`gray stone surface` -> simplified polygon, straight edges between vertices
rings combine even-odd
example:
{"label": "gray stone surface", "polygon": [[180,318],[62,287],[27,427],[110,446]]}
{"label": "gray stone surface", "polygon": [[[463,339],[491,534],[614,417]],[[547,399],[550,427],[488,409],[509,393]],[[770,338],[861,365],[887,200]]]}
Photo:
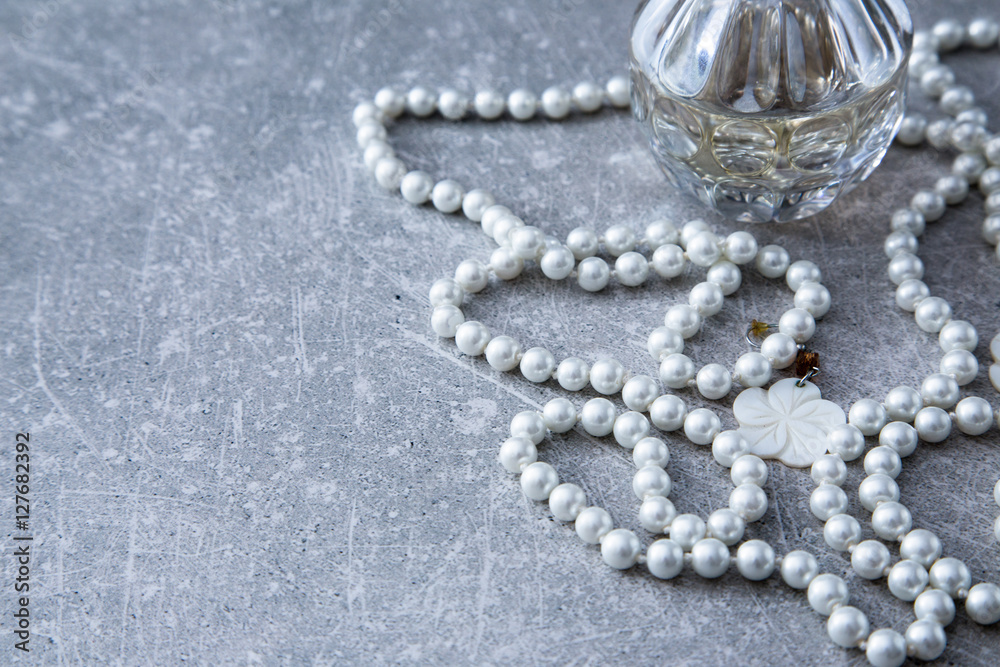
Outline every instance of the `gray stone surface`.
{"label": "gray stone surface", "polygon": [[[666,584],[641,571],[613,572],[541,505],[528,501],[494,459],[511,415],[562,394],[552,383],[537,387],[462,356],[428,329],[427,287],[466,257],[486,257],[492,244],[468,222],[410,206],[378,189],[361,164],[348,113],[383,84],[528,87],[605,78],[622,69],[631,4],[592,0],[300,2],[31,2],[0,3],[0,303],[2,464],[12,470],[14,433],[32,434],[33,650],[27,658],[12,649],[13,559],[4,559],[0,663],[65,664],[737,664],[741,665],[864,664],[862,655],[834,648],[803,596],[774,580],[751,584],[732,574],[710,583],[688,574]],[[707,213],[667,189],[627,114],[608,112],[562,124],[400,122],[391,137],[407,164],[492,190],[518,213],[560,236],[579,224],[645,223],[661,215],[681,221]],[[754,231],[821,265],[836,302],[814,340],[824,359],[823,392],[842,406],[919,380],[939,363],[936,342],[894,305],[881,248],[889,212],[949,167],[944,155],[893,147],[883,167],[853,195],[810,222]],[[469,301],[468,316],[564,355],[614,355],[636,372],[654,372],[643,350],[646,335],[698,277],[587,296],[572,285],[551,285],[534,269]],[[979,580],[996,577],[1000,548],[990,536],[1000,456],[996,431],[919,448],[899,479],[916,524],[936,530]],[[978,233],[983,201],[977,194],[929,230],[924,242],[929,284],[986,335],[998,329],[1000,270]],[[637,527],[629,457],[615,444],[572,434],[545,443],[542,455],[626,527]],[[843,574],[849,562],[823,545],[821,526],[808,512],[809,474],[771,465],[769,516],[747,534],[819,554],[825,569]],[[753,278],[690,345],[694,359],[732,361],[743,349],[741,330],[750,317],[772,318],[792,301],[788,289]],[[680,510],[704,513],[725,504],[731,482],[706,452],[671,436],[676,501]],[[975,627],[961,611],[940,664],[994,665],[1000,645],[996,628]],[[959,80],[972,86],[992,117],[999,117],[996,49],[990,55],[956,55]],[[852,597],[876,625],[906,629],[911,608],[847,573]],[[919,26],[946,15],[969,20],[992,2],[911,2]],[[2,496],[3,535],[14,534],[11,485]],[[969,388],[998,402],[982,378]],[[855,463],[847,486],[853,498],[861,467]],[[720,232],[732,225],[708,216]]]}

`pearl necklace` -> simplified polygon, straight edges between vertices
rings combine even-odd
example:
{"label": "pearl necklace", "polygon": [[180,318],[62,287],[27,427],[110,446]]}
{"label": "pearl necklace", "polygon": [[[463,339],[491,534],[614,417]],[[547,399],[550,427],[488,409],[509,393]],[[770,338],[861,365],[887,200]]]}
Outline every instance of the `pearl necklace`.
{"label": "pearl necklace", "polygon": [[[525,496],[548,504],[556,519],[573,522],[583,542],[599,545],[604,562],[619,570],[643,563],[656,578],[673,579],[686,565],[705,578],[720,577],[733,564],[746,579],[763,580],[777,570],[791,587],[806,590],[809,605],[826,617],[831,640],[846,648],[862,648],[873,665],[900,665],[908,656],[934,660],[946,647],[944,628],[955,616],[954,598],[965,600],[968,616],[983,625],[1000,621],[1000,587],[988,582],[973,586],[968,568],[956,558],[942,558],[942,542],[929,530],[913,529],[911,513],[900,502],[895,478],[919,443],[944,441],[954,425],[973,436],[989,430],[995,418],[988,402],[976,396],[958,400],[959,387],[974,379],[979,367],[971,353],[979,337],[969,323],[951,320],[951,308],[924,286],[916,239],[925,223],[940,218],[946,206],[964,200],[970,181],[978,180],[988,198],[984,237],[997,243],[1000,171],[985,167],[1000,147],[984,130],[985,114],[973,112],[971,93],[954,86],[954,74],[939,64],[934,49],[948,51],[965,41],[982,49],[997,43],[997,23],[980,19],[966,28],[948,20],[915,37],[911,64],[923,90],[941,97],[944,110],[958,117],[958,125],[944,129],[911,115],[904,119],[899,141],[914,143],[916,135],[945,136],[964,152],[956,162],[953,176],[940,179],[933,190],[917,192],[909,208],[896,211],[885,247],[900,307],[914,312],[919,328],[936,333],[945,352],[940,372],[927,377],[919,390],[898,386],[880,403],[866,398],[852,405],[846,423],[829,427],[836,420],[813,384],[791,377],[763,391],[773,372],[793,364],[831,302],[817,266],[805,260],[792,264],[786,251],[776,246],[760,247],[746,231],[719,240],[701,220],[677,228],[665,220],[651,224],[640,239],[626,226],[611,227],[602,237],[584,228],[572,231],[563,244],[526,224],[484,190],[465,192],[458,183],[407,170],[388,145],[384,122],[407,112],[419,118],[438,112],[456,121],[472,112],[489,121],[506,112],[522,122],[541,112],[550,119],[564,119],[574,107],[587,114],[607,103],[623,109],[629,106],[627,79],[615,76],[604,88],[582,82],[570,92],[552,87],[539,97],[521,88],[504,98],[493,92],[479,92],[472,100],[450,89],[439,95],[420,86],[403,95],[387,87],[353,113],[365,162],[380,185],[418,206],[429,201],[442,213],[462,212],[500,245],[487,262],[465,260],[452,278],[439,280],[431,287],[432,328],[469,356],[483,355],[497,371],[519,370],[532,383],[553,379],[570,392],[590,386],[605,396],[620,394],[629,411],[619,414],[609,399],[593,398],[579,409],[566,398],[550,400],[542,410],[516,414],[499,456],[503,467],[518,475]],[[712,401],[730,393],[733,380],[747,387],[734,404],[740,431],[722,431],[719,416],[704,408],[692,410],[674,393],[661,394],[651,376],[630,376],[618,361],[603,358],[590,366],[573,356],[558,363],[545,348],[523,349],[512,337],[492,336],[484,324],[466,320],[460,308],[465,296],[486,289],[490,272],[504,282],[521,275],[525,260],[536,260],[543,274],[555,281],[573,277],[587,292],[603,290],[612,277],[625,286],[643,285],[652,272],[668,280],[681,274],[686,261],[708,269],[706,279],[691,291],[688,304],[673,305],[648,341],[648,351],[660,365],[660,381],[670,389],[693,387]],[[779,558],[772,546],[758,539],[742,543],[731,558],[729,548],[742,540],[746,523],[760,519],[767,510],[767,466],[743,435],[754,431],[740,420],[740,403],[768,402],[771,392],[792,396],[802,403],[782,416],[799,424],[814,421],[825,429],[824,454],[813,458],[810,472],[817,486],[810,499],[810,509],[824,524],[824,539],[833,549],[851,553],[852,568],[865,579],[885,579],[892,595],[913,602],[917,620],[902,634],[888,628],[871,631],[866,615],[850,605],[844,579],[820,572],[815,556],[799,550]],[[632,531],[614,528],[609,513],[589,505],[581,487],[561,482],[553,466],[538,460],[537,447],[548,433],[565,433],[579,424],[592,437],[612,436],[631,453],[638,469],[632,487],[641,502],[639,521],[650,533],[670,535],[645,549]],[[693,360],[682,354],[685,343],[741,284],[740,265],[752,262],[768,278],[784,277],[795,293],[795,307],[786,311],[758,351],[742,355],[731,372],[721,364],[706,364],[696,374]],[[650,422],[663,432],[680,430],[696,445],[711,445],[714,460],[728,468],[735,487],[727,507],[704,518],[677,514],[670,500],[669,450],[664,440],[650,435]],[[881,540],[899,543],[901,560],[890,567],[890,549],[877,540],[861,540],[861,524],[847,512],[846,465],[864,453],[866,436],[878,436],[879,444],[863,458],[867,477],[859,488],[859,501],[872,513],[871,526]],[[596,254],[601,246],[615,259],[613,270]],[[758,418],[768,410],[755,405],[742,411]],[[1000,335],[991,346],[994,362],[1000,361]],[[649,259],[635,250],[642,244],[652,253]],[[995,362],[990,379],[1000,374]]]}

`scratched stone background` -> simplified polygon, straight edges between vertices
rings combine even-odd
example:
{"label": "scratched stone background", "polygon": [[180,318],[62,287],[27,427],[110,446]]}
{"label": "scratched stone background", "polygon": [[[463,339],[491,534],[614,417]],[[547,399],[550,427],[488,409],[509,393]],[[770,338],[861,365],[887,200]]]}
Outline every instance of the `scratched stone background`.
{"label": "scratched stone background", "polygon": [[[12,649],[13,559],[3,561],[0,664],[493,664],[862,665],[863,655],[834,648],[803,595],[777,582],[747,583],[731,572],[715,582],[687,574],[665,583],[643,571],[613,572],[543,505],[527,501],[495,458],[511,417],[562,393],[552,382],[538,387],[463,357],[429,330],[427,287],[467,257],[486,258],[492,245],[473,225],[381,192],[361,164],[349,111],[381,86],[532,87],[610,77],[623,69],[632,4],[591,0],[271,2],[33,1],[0,3],[0,353],[4,550],[13,548],[13,434],[32,434],[32,653]],[[627,114],[607,111],[561,124],[399,122],[390,138],[406,164],[490,190],[526,219],[562,236],[575,226],[706,218],[722,233],[734,227],[669,190]],[[850,198],[805,224],[755,228],[759,237],[819,263],[836,302],[813,342],[824,360],[822,391],[841,406],[919,381],[939,363],[937,343],[894,305],[881,247],[889,212],[950,167],[946,155],[893,147],[882,168]],[[571,284],[553,285],[533,269],[468,301],[467,315],[562,356],[615,356],[636,373],[655,373],[643,343],[666,309],[699,280],[694,270],[678,281],[588,295]],[[997,429],[918,449],[900,477],[904,501],[980,579],[997,579],[1000,548],[991,538],[991,488],[1000,475]],[[991,337],[1000,324],[1000,270],[979,234],[983,199],[976,193],[927,232],[924,252],[930,287]],[[846,575],[853,599],[878,626],[906,629],[913,612],[883,587],[854,577],[845,556],[831,552],[808,508],[809,474],[771,465],[769,515],[747,535],[818,553],[826,570]],[[629,456],[615,444],[574,433],[545,442],[541,455],[627,527],[638,528]],[[751,317],[773,318],[792,302],[785,287],[748,276],[744,287],[690,345],[695,360],[732,362],[745,348],[740,332]],[[732,484],[706,451],[669,436],[677,507],[702,514],[724,505]],[[974,626],[960,610],[940,664],[996,665],[1000,629]],[[1000,117],[997,49],[950,58],[992,117]],[[946,16],[969,20],[995,6],[991,1],[912,1],[918,26]],[[847,486],[855,513],[860,468],[855,463]],[[998,400],[983,377],[968,390]]]}

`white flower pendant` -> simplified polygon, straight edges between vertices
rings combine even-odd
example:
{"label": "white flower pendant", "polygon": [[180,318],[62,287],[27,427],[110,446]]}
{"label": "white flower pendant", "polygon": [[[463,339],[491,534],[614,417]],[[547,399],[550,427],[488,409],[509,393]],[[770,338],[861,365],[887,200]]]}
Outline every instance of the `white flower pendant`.
{"label": "white flower pendant", "polygon": [[822,399],[819,388],[808,381],[797,387],[798,379],[790,378],[777,381],[766,391],[759,388],[749,388],[740,393],[733,404],[734,415],[740,426],[739,432],[751,446],[751,453],[765,459],[776,459],[791,467],[808,467],[827,451],[826,436],[834,427],[847,423],[844,411],[833,402]]}

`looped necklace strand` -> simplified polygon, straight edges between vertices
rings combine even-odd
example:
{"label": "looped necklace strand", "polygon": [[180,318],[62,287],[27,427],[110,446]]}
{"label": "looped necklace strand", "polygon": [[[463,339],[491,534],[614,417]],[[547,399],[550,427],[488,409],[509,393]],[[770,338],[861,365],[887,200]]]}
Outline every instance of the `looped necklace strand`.
{"label": "looped necklace strand", "polygon": [[[619,224],[599,235],[586,227],[572,230],[563,243],[520,219],[483,189],[465,190],[455,180],[436,181],[424,171],[409,171],[387,142],[386,123],[406,113],[424,119],[436,111],[449,120],[498,118],[505,112],[521,122],[541,114],[552,121],[601,109],[606,103],[621,109],[630,107],[628,80],[616,75],[603,88],[585,81],[571,91],[552,86],[539,96],[522,88],[505,97],[483,90],[471,98],[451,89],[436,93],[420,85],[403,94],[386,87],[354,110],[353,119],[366,165],[380,185],[418,206],[429,202],[442,213],[463,213],[499,245],[486,262],[469,258],[458,265],[453,278],[438,279],[430,288],[431,328],[469,357],[483,356],[496,371],[518,371],[535,384],[553,379],[570,393],[589,386],[604,396],[620,396],[628,411],[619,413],[609,398],[593,398],[579,407],[565,397],[551,400],[540,410],[517,413],[499,455],[502,466],[516,475],[527,498],[547,502],[555,518],[572,523],[583,542],[598,545],[604,562],[619,570],[641,563],[656,577],[670,580],[688,567],[704,578],[717,578],[733,567],[747,580],[762,581],[777,571],[790,587],[806,591],[809,606],[826,618],[829,636],[838,646],[864,650],[871,665],[897,667],[908,657],[935,660],[946,648],[945,628],[955,618],[955,600],[964,600],[967,615],[980,625],[1000,622],[1000,586],[986,582],[974,585],[967,565],[944,555],[942,541],[931,531],[914,527],[895,480],[920,442],[941,443],[956,428],[967,435],[985,434],[1000,417],[985,398],[959,395],[980,371],[973,353],[980,338],[971,323],[953,319],[950,304],[929,294],[917,238],[952,205],[961,203],[976,183],[986,198],[983,238],[992,245],[1000,244],[1000,136],[992,136],[969,88],[955,84],[955,75],[938,57],[965,44],[979,49],[996,48],[1000,25],[981,18],[965,26],[948,20],[914,36],[909,74],[949,117],[930,123],[915,113],[904,117],[896,141],[959,151],[950,174],[913,196],[909,207],[894,211],[884,246],[899,308],[913,313],[919,329],[936,334],[943,353],[939,372],[927,376],[918,388],[894,387],[882,401],[859,399],[846,415],[809,381],[820,371],[818,355],[805,347],[832,303],[817,264],[806,260],[793,261],[780,246],[762,246],[746,231],[719,238],[699,219],[678,227],[666,220],[654,221],[639,234]],[[705,279],[691,289],[687,302],[672,305],[646,343],[665,393],[650,375],[630,374],[618,360],[603,358],[590,363],[574,356],[559,361],[543,346],[526,349],[510,335],[493,336],[484,323],[466,320],[461,308],[467,295],[479,294],[494,278],[506,282],[521,275],[527,261],[535,261],[544,276],[555,281],[574,279],[584,291],[600,292],[613,280],[627,287],[680,277],[688,263],[705,270]],[[766,457],[809,469],[816,486],[809,503],[830,548],[849,553],[855,574],[869,580],[884,579],[892,596],[913,603],[916,620],[903,633],[887,628],[872,630],[867,616],[851,604],[847,585],[839,575],[819,572],[818,559],[801,549],[780,556],[763,540],[742,541],[747,523],[759,520],[768,509]],[[646,531],[661,536],[644,549],[635,532],[615,527],[608,511],[590,504],[579,485],[562,483],[554,467],[538,460],[538,446],[548,434],[564,433],[578,426],[593,437],[611,436],[630,453],[637,468],[631,487],[640,503],[639,522]],[[793,304],[772,325],[754,321],[745,334],[751,349],[732,364],[708,363],[698,368],[683,348],[741,285],[743,267],[751,265],[766,278],[783,280],[794,293]],[[669,447],[653,432],[678,432],[695,445],[710,446],[714,460],[727,469],[734,486],[728,505],[707,515],[679,514],[670,500]],[[732,406],[739,430],[723,430],[720,416],[707,408],[691,409],[678,392],[691,388],[709,401],[730,395],[734,383],[745,387]],[[877,539],[862,540],[862,524],[848,513],[847,464],[862,456],[866,475],[857,492]],[[1000,337],[992,340],[990,382],[1000,392]],[[770,384],[774,373],[795,365],[795,376]],[[866,437],[877,437],[879,444],[865,453]],[[886,543],[899,546],[895,564]],[[1000,541],[1000,517],[993,528]],[[1000,505],[1000,482],[993,497]]]}

